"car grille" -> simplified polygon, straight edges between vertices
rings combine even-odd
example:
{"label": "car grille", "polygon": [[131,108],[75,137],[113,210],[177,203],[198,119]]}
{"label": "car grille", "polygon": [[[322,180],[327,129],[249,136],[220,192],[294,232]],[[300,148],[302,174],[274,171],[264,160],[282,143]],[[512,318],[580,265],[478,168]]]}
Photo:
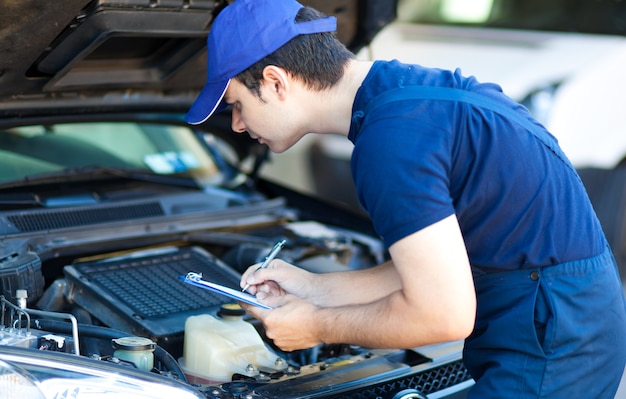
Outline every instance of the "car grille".
{"label": "car grille", "polygon": [[164,211],[158,201],[144,204],[112,207],[102,207],[80,210],[58,211],[10,215],[6,218],[12,224],[21,232],[30,232],[72,227],[76,227],[116,221],[137,219],[164,215]]}
{"label": "car grille", "polygon": [[421,372],[396,379],[354,390],[346,394],[335,394],[332,398],[345,399],[369,399],[390,398],[393,394],[406,389],[414,389],[426,395],[449,388],[471,379],[472,378],[461,360],[445,364],[441,366],[425,370]]}

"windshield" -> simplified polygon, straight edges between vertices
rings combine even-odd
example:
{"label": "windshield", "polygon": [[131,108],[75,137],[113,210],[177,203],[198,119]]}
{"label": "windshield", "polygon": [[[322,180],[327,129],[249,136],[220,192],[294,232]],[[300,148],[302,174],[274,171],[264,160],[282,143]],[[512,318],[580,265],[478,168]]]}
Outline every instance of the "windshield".
{"label": "windshield", "polygon": [[5,131],[0,131],[0,183],[24,179],[42,174],[59,172],[67,169],[96,166],[117,169],[129,169],[162,175],[173,175],[192,178],[202,185],[219,183],[222,177],[214,161],[201,143],[190,129],[183,126],[120,122],[95,122],[14,127]]}
{"label": "windshield", "polygon": [[621,35],[626,35],[626,2],[614,0],[399,0],[398,19],[407,22],[446,25],[469,25],[473,26],[515,29]]}

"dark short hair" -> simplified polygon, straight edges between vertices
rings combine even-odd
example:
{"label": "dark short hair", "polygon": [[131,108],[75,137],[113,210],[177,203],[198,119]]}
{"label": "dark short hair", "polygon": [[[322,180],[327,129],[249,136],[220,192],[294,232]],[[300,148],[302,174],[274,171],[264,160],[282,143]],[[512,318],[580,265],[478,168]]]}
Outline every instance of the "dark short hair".
{"label": "dark short hair", "polygon": [[[267,56],[236,76],[234,77],[260,98],[260,85],[263,75],[263,71],[266,66],[273,65],[283,68],[294,77],[305,83],[307,87],[320,91],[332,87],[342,78],[345,66],[349,60],[354,58],[354,54],[347,49],[336,37],[334,32],[319,33],[299,35],[268,56]],[[301,8],[296,17],[296,22],[300,22],[318,19],[326,16],[320,12],[310,7]]]}

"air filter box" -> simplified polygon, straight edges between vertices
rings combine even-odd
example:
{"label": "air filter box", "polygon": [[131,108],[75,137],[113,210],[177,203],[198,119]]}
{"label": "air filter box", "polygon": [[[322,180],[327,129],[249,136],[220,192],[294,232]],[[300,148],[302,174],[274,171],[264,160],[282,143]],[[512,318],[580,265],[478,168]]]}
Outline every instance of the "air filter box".
{"label": "air filter box", "polygon": [[30,252],[22,255],[15,254],[0,260],[0,294],[15,304],[15,299],[16,290],[21,289],[27,290],[28,294],[28,303],[36,302],[43,294],[44,288],[44,278],[42,272],[42,266],[40,258],[34,253]]}

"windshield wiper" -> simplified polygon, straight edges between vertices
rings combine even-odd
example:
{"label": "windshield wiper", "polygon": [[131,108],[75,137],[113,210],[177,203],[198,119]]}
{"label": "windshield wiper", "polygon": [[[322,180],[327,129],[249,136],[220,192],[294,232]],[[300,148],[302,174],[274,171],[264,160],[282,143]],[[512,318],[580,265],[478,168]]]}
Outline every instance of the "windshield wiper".
{"label": "windshield wiper", "polygon": [[108,177],[108,176],[131,180],[193,188],[202,188],[194,179],[146,172],[144,169],[126,168],[117,168],[102,166],[85,166],[68,168],[58,171],[39,174],[22,178],[7,182],[0,183],[0,189],[5,189],[45,184],[49,184],[73,181],[79,181],[96,177]]}
{"label": "windshield wiper", "polygon": [[43,204],[40,198],[36,194],[32,193],[0,193],[0,210],[2,207],[9,206],[30,207],[37,206],[42,206]]}

